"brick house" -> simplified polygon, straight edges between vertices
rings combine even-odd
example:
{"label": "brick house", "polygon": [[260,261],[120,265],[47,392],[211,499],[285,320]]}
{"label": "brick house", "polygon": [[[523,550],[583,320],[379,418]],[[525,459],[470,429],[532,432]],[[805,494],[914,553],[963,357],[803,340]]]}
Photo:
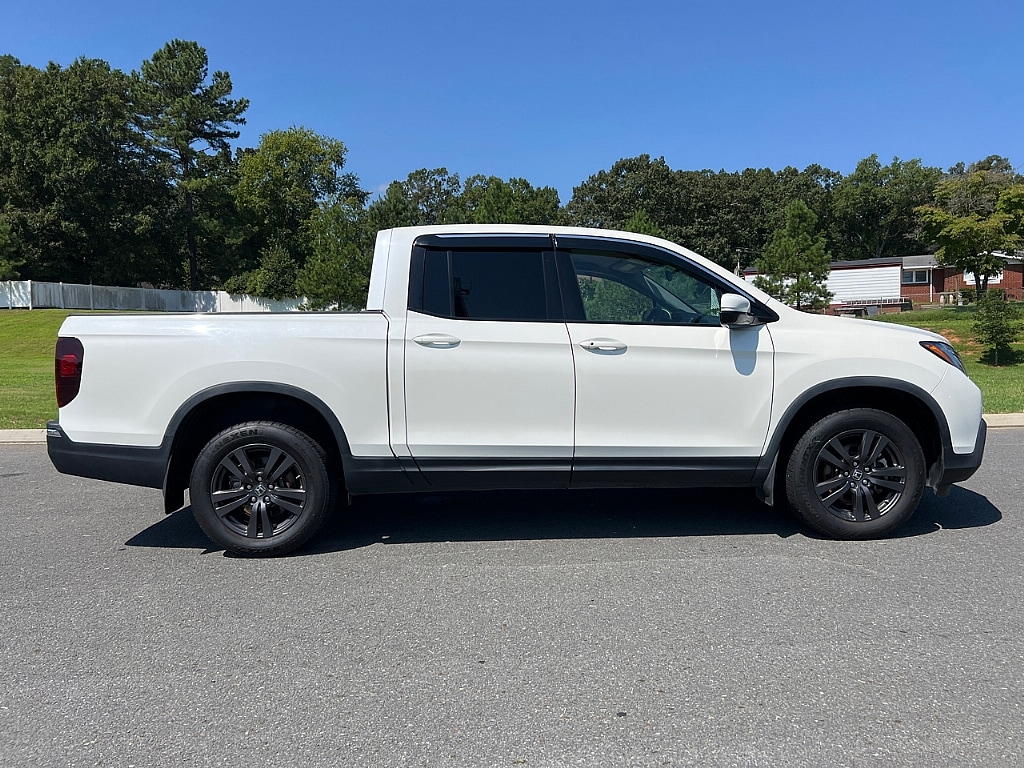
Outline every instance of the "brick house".
{"label": "brick house", "polygon": [[[974,277],[952,267],[938,265],[934,255],[926,255],[833,262],[827,284],[833,296],[829,312],[836,314],[872,314],[909,309],[914,305],[926,304],[957,303],[961,289],[975,289]],[[989,287],[1004,290],[1011,300],[1024,300],[1024,265],[1021,252],[1011,255],[1003,255],[1006,265],[1001,275],[989,279]],[[745,279],[752,282],[757,273],[756,269],[748,268],[742,273]]]}
{"label": "brick house", "polygon": [[[938,266],[933,255],[905,256],[901,281],[901,295],[910,299],[916,304],[933,303],[955,302],[961,290],[976,288],[974,277],[951,267]],[[1024,299],[1024,265],[1019,252],[1013,255],[1002,255],[1005,265],[1002,273],[989,279],[988,287],[1002,289],[1010,299],[1020,301]]]}

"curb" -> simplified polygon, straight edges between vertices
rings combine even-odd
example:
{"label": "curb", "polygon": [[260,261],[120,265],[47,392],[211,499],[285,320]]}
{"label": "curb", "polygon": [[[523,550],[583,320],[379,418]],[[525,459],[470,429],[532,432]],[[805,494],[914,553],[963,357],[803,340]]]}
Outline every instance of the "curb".
{"label": "curb", "polygon": [[0,430],[0,444],[41,444],[46,442],[46,429],[19,429],[17,430]]}
{"label": "curb", "polygon": [[[22,429],[20,430],[0,430],[0,445],[15,444],[46,444],[46,429]],[[1008,414],[985,414],[984,418],[989,428],[1018,427],[1024,427],[1024,413],[1010,413]]]}
{"label": "curb", "polygon": [[1024,427],[1024,413],[1011,413],[1007,414],[985,414],[984,418],[987,424],[990,428],[1007,427]]}

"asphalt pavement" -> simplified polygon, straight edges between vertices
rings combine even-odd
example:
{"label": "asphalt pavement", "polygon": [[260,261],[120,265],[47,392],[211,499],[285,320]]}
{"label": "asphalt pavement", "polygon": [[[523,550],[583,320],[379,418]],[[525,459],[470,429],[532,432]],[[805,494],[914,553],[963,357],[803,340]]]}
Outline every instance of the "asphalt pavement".
{"label": "asphalt pavement", "polygon": [[928,491],[914,519],[892,539],[867,542],[832,542],[807,533],[783,511],[764,508],[746,491],[641,491],[445,494],[355,500],[312,547],[278,560],[245,560],[210,547],[187,509],[164,517],[159,492],[75,478],[54,473],[40,444],[0,446],[0,521],[7,545],[0,559],[0,766],[470,766],[897,765],[1018,766],[1024,763],[1024,429],[992,429],[980,472],[940,500]]}

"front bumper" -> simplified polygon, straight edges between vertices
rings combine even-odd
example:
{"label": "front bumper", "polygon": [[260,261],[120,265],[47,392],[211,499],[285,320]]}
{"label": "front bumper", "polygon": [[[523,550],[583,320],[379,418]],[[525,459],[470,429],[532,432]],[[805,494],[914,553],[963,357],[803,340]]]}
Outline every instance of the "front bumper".
{"label": "front bumper", "polygon": [[943,497],[948,494],[953,484],[970,478],[981,465],[987,436],[987,423],[982,419],[980,423],[974,450],[969,454],[959,454],[953,453],[952,448],[947,445],[943,447],[942,456],[930,469],[928,481],[928,485],[934,489],[936,495]]}

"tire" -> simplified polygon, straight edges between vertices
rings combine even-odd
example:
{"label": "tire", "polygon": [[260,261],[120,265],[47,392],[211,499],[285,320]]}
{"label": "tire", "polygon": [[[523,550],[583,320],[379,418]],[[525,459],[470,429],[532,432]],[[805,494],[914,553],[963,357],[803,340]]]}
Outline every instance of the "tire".
{"label": "tire", "polygon": [[846,410],[825,417],[809,428],[796,445],[786,465],[785,486],[789,503],[796,516],[813,528],[831,537],[841,539],[867,539],[885,535],[907,522],[918,506],[925,483],[925,458],[918,439],[904,423],[887,412],[867,408]]}
{"label": "tire", "polygon": [[298,548],[320,530],[333,506],[335,483],[329,472],[326,453],[316,442],[298,429],[279,423],[255,421],[238,424],[219,433],[201,449],[193,466],[189,487],[193,514],[200,527],[215,543],[238,555],[264,557],[283,555]]}

